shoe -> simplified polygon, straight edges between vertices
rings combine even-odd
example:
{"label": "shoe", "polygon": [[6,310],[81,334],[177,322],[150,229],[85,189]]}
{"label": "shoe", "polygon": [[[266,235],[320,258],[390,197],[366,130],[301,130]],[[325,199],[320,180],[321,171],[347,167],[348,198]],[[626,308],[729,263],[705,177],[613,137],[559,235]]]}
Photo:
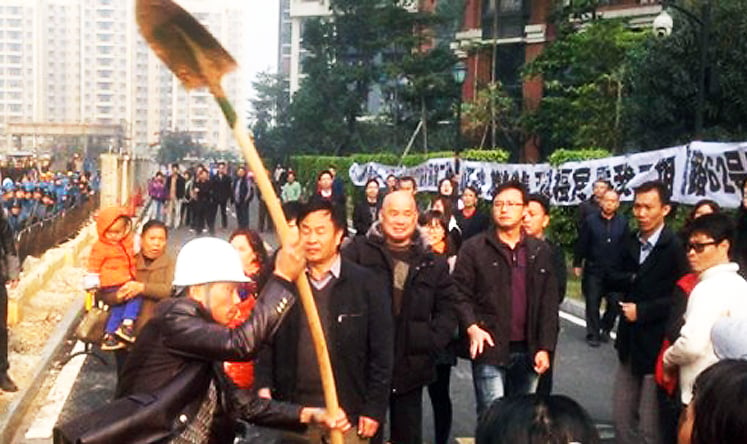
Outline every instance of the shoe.
{"label": "shoe", "polygon": [[0,390],[7,392],[14,392],[18,391],[18,387],[12,380],[6,372],[3,372],[0,376]]}
{"label": "shoe", "polygon": [[106,334],[100,348],[103,351],[111,351],[118,350],[126,348],[126,344],[118,339],[114,334]]}
{"label": "shoe", "polygon": [[121,339],[125,341],[130,343],[134,343],[136,339],[134,325],[127,325],[121,324],[114,334]]}
{"label": "shoe", "polygon": [[600,342],[598,338],[593,337],[589,337],[588,339],[587,337],[587,344],[591,347],[595,348],[600,346]]}

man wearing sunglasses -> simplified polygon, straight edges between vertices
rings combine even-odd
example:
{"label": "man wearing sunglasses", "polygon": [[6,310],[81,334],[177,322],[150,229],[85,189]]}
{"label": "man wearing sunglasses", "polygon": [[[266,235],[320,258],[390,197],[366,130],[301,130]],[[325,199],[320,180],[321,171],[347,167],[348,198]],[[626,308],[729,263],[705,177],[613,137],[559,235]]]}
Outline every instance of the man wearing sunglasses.
{"label": "man wearing sunglasses", "polygon": [[649,181],[636,188],[633,211],[639,230],[627,240],[622,269],[613,278],[624,294],[620,307],[621,316],[616,341],[619,363],[615,378],[613,396],[613,413],[617,443],[622,444],[661,443],[662,426],[660,420],[656,383],[654,379],[655,362],[663,339],[672,305],[672,296],[675,283],[689,269],[684,249],[678,238],[665,224],[665,219],[671,210],[669,189],[662,181]]}
{"label": "man wearing sunglasses", "polygon": [[747,282],[737,273],[740,266],[730,261],[729,250],[733,242],[735,230],[732,220],[726,214],[708,214],[693,221],[687,232],[689,241],[686,247],[688,260],[694,273],[698,274],[698,282],[688,299],[687,308],[684,316],[685,322],[680,331],[680,336],[667,350],[664,355],[665,370],[672,373],[678,369],[681,383],[681,400],[683,405],[689,404],[692,398],[692,388],[695,378],[705,369],[718,360],[711,339],[711,330],[717,320],[724,317],[747,318]]}

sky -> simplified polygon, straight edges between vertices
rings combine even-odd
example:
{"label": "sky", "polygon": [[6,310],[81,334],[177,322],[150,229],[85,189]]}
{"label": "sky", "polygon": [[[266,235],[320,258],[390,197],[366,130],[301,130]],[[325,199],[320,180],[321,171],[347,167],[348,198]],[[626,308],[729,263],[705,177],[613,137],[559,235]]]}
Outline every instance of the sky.
{"label": "sky", "polygon": [[[246,67],[241,68],[247,70],[247,78],[252,82],[255,78],[257,73],[268,70],[274,73],[277,69],[279,0],[236,0],[246,2],[247,12],[247,27],[245,31],[248,42],[247,46]],[[253,91],[249,91],[249,97],[253,97]]]}

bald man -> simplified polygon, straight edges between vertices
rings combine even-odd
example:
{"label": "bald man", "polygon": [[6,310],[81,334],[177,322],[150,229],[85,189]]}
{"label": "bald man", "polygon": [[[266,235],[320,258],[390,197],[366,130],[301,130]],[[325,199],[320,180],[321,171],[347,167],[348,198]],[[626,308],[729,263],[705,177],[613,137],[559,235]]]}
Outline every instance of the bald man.
{"label": "bald man", "polygon": [[[384,200],[379,219],[371,228],[366,236],[357,236],[343,249],[343,256],[374,271],[389,291],[381,297],[390,298],[395,322],[394,368],[390,401],[390,442],[395,443],[423,443],[422,428],[422,388],[436,379],[435,352],[444,348],[448,344],[457,325],[453,308],[455,289],[446,260],[437,257],[426,248],[417,226],[418,212],[414,198],[408,190],[389,193]],[[381,439],[381,431],[373,441]]]}

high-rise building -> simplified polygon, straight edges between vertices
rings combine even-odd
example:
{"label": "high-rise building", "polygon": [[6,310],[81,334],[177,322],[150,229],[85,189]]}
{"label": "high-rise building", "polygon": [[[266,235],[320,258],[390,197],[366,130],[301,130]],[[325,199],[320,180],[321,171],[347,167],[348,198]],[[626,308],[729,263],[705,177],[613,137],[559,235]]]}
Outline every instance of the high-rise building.
{"label": "high-rise building", "polygon": [[[138,33],[133,1],[111,0],[3,0],[0,4],[0,130],[4,131],[10,122],[123,125],[128,146],[116,148],[134,149],[136,153],[145,154],[148,146],[157,142],[160,131],[187,131],[211,149],[227,149],[236,145],[219,109],[208,92],[202,90],[186,92],[179,82],[153,53]],[[244,52],[242,35],[245,7],[231,0],[177,0],[180,4],[209,30],[241,64]],[[244,76],[240,71],[224,76],[224,88],[242,116],[246,96]]]}

